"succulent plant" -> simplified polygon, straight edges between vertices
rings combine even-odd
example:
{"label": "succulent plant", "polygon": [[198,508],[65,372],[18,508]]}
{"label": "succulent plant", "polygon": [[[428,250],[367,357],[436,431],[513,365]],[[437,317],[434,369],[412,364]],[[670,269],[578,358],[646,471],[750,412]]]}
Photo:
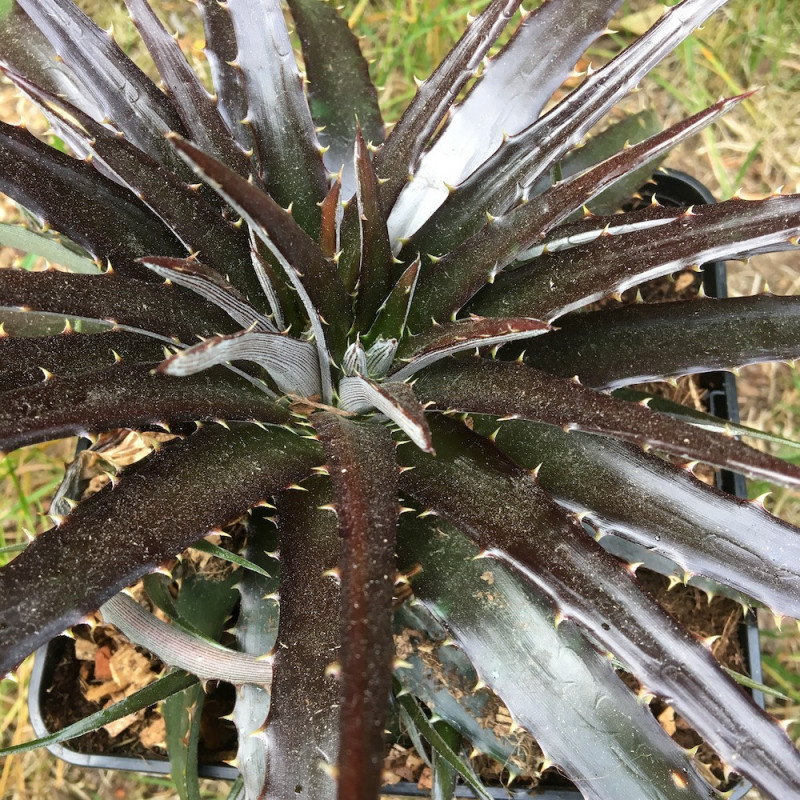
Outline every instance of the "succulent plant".
{"label": "succulent plant", "polygon": [[[681,210],[655,204],[616,214],[674,145],[704,128],[743,98],[729,98],[661,132],[647,115],[624,118],[586,137],[654,65],[724,2],[685,0],[669,8],[651,29],[553,104],[547,103],[620,5],[619,0],[550,0],[527,14],[499,53],[489,52],[520,7],[520,0],[492,0],[417,93],[388,135],[358,42],[333,7],[320,0],[288,0],[306,71],[301,77],[279,0],[198,0],[215,94],[209,94],[146,0],[125,1],[163,81],[160,89],[70,0],[17,0],[2,22],[0,53],[4,74],[41,107],[68,153],[16,126],[0,122],[0,189],[30,213],[29,227],[4,227],[6,240],[67,269],[0,269],[0,447],[7,450],[61,437],[123,429],[171,432],[175,436],[85,500],[66,490],[51,509],[55,524],[0,571],[0,673],[95,610],[173,667],[236,685],[240,764],[246,797],[375,798],[379,792],[390,695],[412,735],[430,741],[440,797],[458,771],[480,796],[487,796],[460,751],[462,739],[513,766],[513,752],[472,717],[477,695],[446,683],[433,694],[429,666],[466,662],[587,798],[702,798],[715,796],[686,753],[665,734],[641,698],[658,694],[696,729],[727,765],[779,800],[800,795],[800,757],[788,737],[724,672],[705,645],[675,622],[637,582],[634,568],[605,551],[599,534],[612,531],[643,553],[668,557],[682,578],[695,573],[788,617],[800,617],[799,531],[757,506],[704,485],[677,462],[702,462],[791,486],[800,486],[800,468],[743,444],[725,422],[668,404],[662,412],[610,391],[637,382],[800,356],[800,301],[772,296],[613,305],[595,302],[687,266],[797,246],[800,195],[738,199]],[[247,540],[236,554],[238,594],[229,581],[199,613],[174,602],[157,572],[186,546],[243,519]],[[174,700],[173,758],[196,737],[197,685],[191,701]],[[395,665],[393,614],[433,643]],[[141,579],[172,625],[120,592]],[[195,680],[177,671],[158,683],[163,698]],[[611,654],[642,683],[639,698],[619,679]],[[238,615],[230,648],[217,641],[230,614]]]}

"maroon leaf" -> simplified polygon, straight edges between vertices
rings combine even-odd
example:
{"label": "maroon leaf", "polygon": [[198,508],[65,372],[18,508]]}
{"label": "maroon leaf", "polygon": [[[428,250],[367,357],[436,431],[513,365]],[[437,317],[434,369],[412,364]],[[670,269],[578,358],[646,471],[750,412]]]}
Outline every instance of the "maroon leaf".
{"label": "maroon leaf", "polygon": [[[413,321],[443,317],[457,311],[483,286],[494,281],[495,276],[511,263],[525,250],[540,241],[552,228],[603,190],[639,167],[666,153],[681,141],[699,131],[744,98],[740,96],[723,101],[639,143],[629,147],[580,174],[558,183],[501,217],[492,218],[488,225],[450,253],[423,266],[417,293],[417,301],[412,312]],[[527,313],[525,315],[544,319],[548,317]]]}
{"label": "maroon leaf", "polygon": [[700,482],[690,472],[629,445],[575,432],[567,434],[556,427],[517,420],[503,423],[475,418],[475,429],[486,435],[494,433],[497,446],[525,469],[539,468],[537,478],[541,486],[567,508],[584,516],[603,531],[611,531],[677,563],[686,575],[696,573],[733,588],[786,616],[799,617],[800,608],[800,539],[797,528],[768,514],[759,504],[733,497]]}
{"label": "maroon leaf", "polygon": [[34,310],[95,319],[115,321],[119,324],[137,328],[188,343],[194,342],[198,336],[208,337],[218,331],[231,332],[239,329],[229,316],[182,287],[147,283],[111,273],[96,275],[72,274],[54,271],[30,272],[19,269],[2,269],[0,273],[0,306],[26,308]]}
{"label": "maroon leaf", "polygon": [[[408,239],[450,195],[451,187],[456,187],[498,149],[507,137],[515,136],[535,122],[545,104],[568,77],[571,70],[593,40],[601,34],[621,0],[593,0],[581,3],[581,13],[576,14],[572,0],[550,0],[524,16],[513,37],[495,58],[487,60],[480,76],[462,103],[453,109],[442,132],[428,151],[423,154],[413,180],[405,187],[392,211],[389,226],[392,239]],[[491,191],[494,180],[482,189]]]}
{"label": "maroon leaf", "polygon": [[181,132],[182,128],[177,114],[167,98],[123,52],[107,32],[103,31],[70,0],[17,0],[53,46],[59,56],[81,81],[82,89],[108,119],[112,119],[116,125],[134,145],[152,157],[181,171],[182,167],[164,140],[164,135],[171,130]]}
{"label": "maroon leaf", "polygon": [[642,227],[627,233],[604,235],[586,244],[539,258],[535,263],[499,276],[494,286],[477,298],[474,307],[475,313],[540,315],[544,319],[553,319],[609,294],[623,291],[648,279],[712,261],[743,257],[755,250],[782,249],[800,233],[800,195],[777,195],[766,199],[753,201],[734,199],[712,205],[697,206],[682,212],[675,212],[669,223],[659,225],[656,246],[652,229]]}
{"label": "maroon leaf", "polygon": [[122,187],[101,175],[88,164],[70,157],[44,144],[23,129],[0,122],[0,190],[29,210],[42,221],[83,247],[102,262],[109,261],[120,273],[137,277],[150,277],[148,271],[133,262],[138,257],[150,252],[166,255],[185,255],[185,249],[160,220],[142,203]]}
{"label": "maroon leaf", "polygon": [[242,174],[247,175],[249,171],[249,163],[247,157],[226,126],[213,99],[207,92],[188,63],[177,41],[167,32],[146,0],[125,0],[132,20],[143,39],[164,83],[166,91],[190,138],[199,146],[221,161]]}
{"label": "maroon leaf", "polygon": [[128,332],[113,331],[106,333],[91,335],[69,332],[53,336],[39,336],[20,338],[8,336],[0,337],[0,393],[45,380],[43,370],[65,377],[81,375],[99,370],[112,365],[118,357],[127,364],[158,362],[163,356],[163,344],[156,340]]}
{"label": "maroon leaf", "polygon": [[[370,79],[368,65],[361,52],[358,41],[346,22],[330,4],[316,0],[290,0],[289,5],[301,43],[306,74],[309,83],[308,94],[311,113],[318,130],[320,142],[327,149],[323,156],[327,170],[334,175],[340,171],[344,198],[349,199],[355,191],[355,178],[352,157],[356,136],[357,120],[368,142],[378,146],[384,139],[384,126],[378,103],[377,92]],[[330,54],[334,50],[336,54],[336,69],[330,69]]]}
{"label": "maroon leaf", "polygon": [[419,335],[404,339],[398,348],[397,361],[408,362],[392,374],[392,380],[399,381],[404,380],[430,364],[455,353],[480,347],[488,347],[503,344],[507,342],[538,336],[551,330],[548,324],[539,320],[525,317],[515,318],[487,318],[473,317],[469,319],[435,325]]}
{"label": "maroon leaf", "polygon": [[436,130],[459,93],[474,74],[482,60],[520,5],[521,0],[492,0],[488,6],[469,26],[456,44],[431,75],[419,88],[413,100],[376,154],[375,169],[382,180],[381,199],[385,208],[391,208],[409,176],[415,169],[417,158]]}
{"label": "maroon leaf", "polygon": [[228,0],[227,6],[232,20],[238,46],[236,61],[242,71],[248,99],[247,120],[252,129],[262,178],[270,194],[285,208],[293,203],[299,225],[314,238],[318,237],[320,226],[319,203],[323,200],[328,187],[319,147],[280,4],[277,0]]}
{"label": "maroon leaf", "polygon": [[639,304],[585,313],[569,314],[557,321],[558,330],[550,335],[547,342],[532,342],[527,351],[530,364],[553,374],[567,376],[578,375],[583,384],[606,388],[717,369],[730,369],[754,363],[800,359],[800,298],[764,295],[749,297],[682,301],[652,304]]}
{"label": "maroon leaf", "polygon": [[0,448],[7,450],[67,436],[95,433],[122,427],[158,429],[189,425],[196,421],[240,419],[282,424],[289,420],[288,412],[255,387],[223,370],[179,378],[153,373],[155,364],[135,364],[130,366],[120,363],[94,372],[63,378],[57,375],[43,382],[4,393],[0,416]]}
{"label": "maroon leaf", "polygon": [[329,486],[315,482],[308,485],[308,493],[292,490],[281,493],[276,501],[280,534],[280,616],[269,714],[262,730],[253,733],[263,740],[266,758],[266,782],[260,793],[267,797],[334,797],[336,781],[325,767],[334,767],[338,756],[341,689],[335,676],[335,665],[339,658],[339,628],[332,619],[341,603],[341,593],[329,570],[337,568],[339,551],[335,516],[320,507],[331,500]]}
{"label": "maroon leaf", "polygon": [[357,330],[367,332],[377,312],[390,290],[393,270],[393,257],[379,194],[379,185],[360,128],[357,133],[355,149],[356,196],[360,230],[360,262],[356,286],[355,325]]}
{"label": "maroon leaf", "polygon": [[387,429],[379,425],[354,423],[330,412],[311,417],[324,449],[333,488],[333,498],[342,546],[340,559],[342,626],[340,665],[343,697],[340,713],[340,734],[338,776],[338,797],[344,800],[373,800],[381,788],[384,749],[383,742],[394,652],[392,633],[392,600],[394,584],[395,529],[398,511],[395,448]]}
{"label": "maroon leaf", "polygon": [[0,572],[0,670],[4,673],[22,661],[31,651],[99,607],[102,603],[210,531],[231,522],[259,502],[306,475],[321,459],[319,447],[280,428],[261,429],[253,425],[242,425],[226,430],[218,426],[209,426],[184,440],[171,443],[125,472],[114,489],[109,487],[85,501],[58,527],[44,532]]}
{"label": "maroon leaf", "polygon": [[709,651],[638,588],[630,572],[585,534],[580,523],[562,510],[527,472],[506,459],[491,443],[456,423],[437,419],[434,428],[435,459],[407,446],[399,452],[401,463],[415,467],[400,474],[401,489],[457,526],[480,546],[486,555],[508,565],[550,599],[559,615],[572,619],[627,665],[649,690],[660,695],[682,715],[728,763],[777,798],[800,792],[800,756],[785,733],[724,673]]}
{"label": "maroon leaf", "polygon": [[750,447],[735,439],[706,431],[636,404],[588,389],[573,381],[560,379],[522,364],[479,359],[445,361],[433,371],[421,373],[414,385],[415,392],[421,401],[434,401],[439,408],[528,419],[558,426],[565,429],[600,434],[664,452],[688,460],[695,460],[744,473],[750,476],[790,486],[800,486],[800,467]]}

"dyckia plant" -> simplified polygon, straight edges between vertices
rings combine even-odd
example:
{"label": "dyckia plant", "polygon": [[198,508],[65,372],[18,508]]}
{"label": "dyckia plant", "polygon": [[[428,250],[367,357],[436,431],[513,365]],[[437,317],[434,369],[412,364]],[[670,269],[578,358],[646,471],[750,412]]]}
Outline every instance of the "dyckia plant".
{"label": "dyckia plant", "polygon": [[[209,95],[146,0],[125,0],[163,82],[156,87],[71,0],[18,0],[3,21],[0,51],[4,75],[40,106],[69,152],[53,148],[17,125],[0,123],[0,188],[41,225],[3,228],[5,238],[67,269],[0,271],[0,447],[7,450],[60,437],[121,429],[169,431],[176,436],[84,501],[66,490],[52,508],[55,524],[0,571],[0,671],[7,672],[43,643],[96,611],[171,666],[237,686],[238,759],[247,798],[375,798],[379,792],[390,696],[409,729],[432,747],[439,797],[455,772],[486,797],[457,743],[462,739],[514,766],[514,753],[475,720],[470,692],[434,693],[408,653],[394,672],[393,613],[441,644],[416,655],[465,661],[587,798],[708,798],[716,794],[617,674],[609,654],[692,725],[728,765],[777,800],[800,796],[800,757],[787,736],[724,672],[705,645],[674,621],[587,529],[590,523],[788,617],[800,617],[800,532],[757,506],[705,486],[674,462],[699,461],[796,488],[800,468],[744,445],[719,421],[657,411],[609,392],[635,382],[800,356],[800,299],[770,296],[597,307],[595,301],[687,266],[797,246],[800,195],[674,209],[655,205],[616,214],[672,147],[707,126],[742,99],[728,98],[662,132],[638,115],[586,136],[643,76],[724,2],[685,0],[669,8],[650,30],[552,106],[547,104],[588,46],[604,32],[620,0],[550,0],[523,16],[510,41],[491,59],[488,52],[520,8],[519,0],[491,0],[387,133],[358,43],[334,8],[321,0],[288,0],[306,71],[301,79],[279,0],[198,0],[215,94]],[[208,618],[173,600],[161,566],[194,542],[243,518],[247,541],[233,557],[241,567]],[[195,741],[200,688],[179,707],[173,757]],[[173,619],[168,624],[121,591],[143,578],[150,600]],[[161,699],[194,680],[177,671],[156,684]],[[230,615],[236,619],[226,647],[216,642]]]}

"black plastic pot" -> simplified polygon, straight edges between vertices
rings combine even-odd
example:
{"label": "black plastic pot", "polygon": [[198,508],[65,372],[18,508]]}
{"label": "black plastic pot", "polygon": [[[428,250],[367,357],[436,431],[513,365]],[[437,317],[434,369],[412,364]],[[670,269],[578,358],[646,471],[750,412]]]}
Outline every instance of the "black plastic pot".
{"label": "black plastic pot", "polygon": [[[40,737],[49,734],[43,715],[43,700],[52,682],[54,671],[63,655],[67,640],[59,636],[37,652],[29,692],[29,713],[34,732]],[[655,175],[655,185],[642,193],[655,197],[661,204],[681,207],[714,202],[713,196],[704,185],[688,174],[673,170],[665,170]],[[51,753],[70,764],[86,767],[164,774],[171,772],[168,760],[106,754],[86,754],[77,752],[62,744],[48,746]],[[711,372],[701,376],[701,383],[708,391],[707,399],[710,413],[739,423],[735,378],[730,372]],[[755,614],[751,611],[741,624],[740,635],[750,675],[754,681],[762,682],[759,636]],[[581,796],[576,788],[546,787],[533,792],[495,787],[488,789],[490,796],[500,798],[518,798],[535,797],[550,800],[578,800]],[[726,297],[727,291],[725,262],[712,262],[703,267],[702,280],[706,294],[713,297]],[[735,473],[721,470],[717,475],[717,487],[739,497],[747,497],[745,477]],[[203,763],[198,770],[203,777],[233,780],[238,776],[238,770],[227,765]],[[428,793],[419,789],[412,783],[400,783],[385,789],[385,794],[414,797],[428,797]],[[730,800],[741,800],[752,786],[743,780],[730,796]],[[752,691],[754,701],[764,709],[764,697],[761,691]],[[475,797],[467,787],[458,787],[457,797]]]}

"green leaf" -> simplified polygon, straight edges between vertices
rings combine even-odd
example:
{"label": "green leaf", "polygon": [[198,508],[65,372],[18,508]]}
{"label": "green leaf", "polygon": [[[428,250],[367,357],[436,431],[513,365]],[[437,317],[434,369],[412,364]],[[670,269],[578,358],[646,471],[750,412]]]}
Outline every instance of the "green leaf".
{"label": "green leaf", "polygon": [[272,577],[269,573],[257,564],[239,555],[212,543],[204,539],[200,539],[191,546],[191,549],[195,549],[246,569],[261,575],[268,579]]}
{"label": "green leaf", "polygon": [[0,223],[0,244],[34,254],[51,262],[65,267],[71,272],[76,273],[93,274],[99,272],[99,268],[92,260],[81,255],[73,248],[67,246],[54,237],[33,231],[19,225]]}
{"label": "green leaf", "polygon": [[[168,698],[161,707],[166,725],[166,740],[170,761],[171,773],[181,800],[199,800],[200,794],[198,775],[198,750],[202,712],[205,699],[205,691],[201,685],[196,685]],[[237,576],[233,573],[221,580],[206,578],[200,574],[190,575],[182,580],[177,601],[177,609],[181,616],[200,629],[210,638],[218,639],[238,597],[238,593],[232,588]]]}
{"label": "green leaf", "polygon": [[0,757],[7,757],[67,741],[99,729],[103,726],[123,718],[155,704],[197,683],[197,677],[182,671],[176,671],[162,677],[122,700],[56,732],[32,741],[0,749]]}

